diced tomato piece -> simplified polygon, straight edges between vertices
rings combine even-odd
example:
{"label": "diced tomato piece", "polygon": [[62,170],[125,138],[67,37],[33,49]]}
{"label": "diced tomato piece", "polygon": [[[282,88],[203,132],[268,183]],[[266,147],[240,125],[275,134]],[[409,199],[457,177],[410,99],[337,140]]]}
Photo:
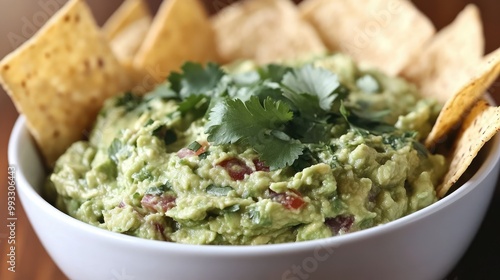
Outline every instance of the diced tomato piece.
{"label": "diced tomato piece", "polygon": [[236,158],[231,158],[229,159],[223,160],[222,162],[218,163],[218,165],[224,168],[228,173],[233,180],[242,180],[246,174],[250,174],[254,171],[241,160]]}
{"label": "diced tomato piece", "polygon": [[171,195],[157,195],[148,194],[144,195],[141,201],[141,205],[146,209],[147,209],[152,212],[166,212],[170,209],[174,207],[175,207],[175,203],[176,197],[175,197]]}
{"label": "diced tomato piece", "polygon": [[272,200],[278,202],[288,209],[298,209],[302,207],[305,203],[300,193],[294,190],[291,190],[284,193],[277,193],[269,189],[269,193]]}
{"label": "diced tomato piece", "polygon": [[201,154],[205,153],[208,148],[209,145],[208,142],[204,142],[200,143],[201,145],[201,146],[195,153],[195,155],[199,156]]}
{"label": "diced tomato piece", "polygon": [[264,162],[259,160],[260,159],[254,159],[253,162],[255,166],[257,172],[258,171],[264,171],[269,172],[269,166],[265,165],[265,163]]}
{"label": "diced tomato piece", "polygon": [[209,144],[205,140],[205,142],[200,143],[201,146],[198,150],[194,151],[190,149],[186,148],[184,148],[180,149],[177,153],[177,155],[179,158],[183,158],[191,156],[198,156],[201,154],[206,152]]}
{"label": "diced tomato piece", "polygon": [[334,235],[338,235],[341,230],[344,232],[348,232],[350,229],[354,221],[354,216],[352,215],[341,215],[334,217],[325,219],[325,223],[331,230]]}

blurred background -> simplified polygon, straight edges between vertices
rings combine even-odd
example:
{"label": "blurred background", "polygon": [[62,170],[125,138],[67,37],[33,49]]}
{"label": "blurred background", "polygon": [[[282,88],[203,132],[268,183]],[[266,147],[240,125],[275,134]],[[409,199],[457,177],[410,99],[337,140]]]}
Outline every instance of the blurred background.
{"label": "blurred background", "polygon": [[[7,248],[6,244],[7,230],[3,225],[6,215],[4,205],[7,186],[6,172],[7,168],[7,143],[9,135],[17,115],[15,108],[4,91],[0,87],[0,187],[1,201],[0,218],[2,222],[0,229],[0,279],[66,279],[50,259],[34,234],[18,203],[16,210],[18,215],[17,242],[17,254],[16,273],[7,272],[6,260]],[[0,59],[20,45],[35,33],[66,0],[0,0]],[[426,14],[439,29],[451,22],[455,17],[468,3],[475,3],[481,11],[486,41],[486,54],[500,47],[500,0],[413,0],[414,4]],[[500,279],[494,276],[500,274],[496,266],[500,263],[498,232],[492,231],[496,225],[488,220],[464,258],[446,280],[479,279]],[[99,24],[103,23],[107,18],[120,4],[122,0],[87,0],[92,9]],[[214,13],[236,0],[203,0],[209,13]],[[159,5],[162,0],[148,0],[153,12]],[[495,213],[500,214],[499,204],[500,199],[496,198],[493,205]],[[489,219],[493,220],[494,213],[490,210]],[[492,93],[496,96],[500,95],[497,91]],[[493,241],[497,241],[490,244],[482,244]]]}

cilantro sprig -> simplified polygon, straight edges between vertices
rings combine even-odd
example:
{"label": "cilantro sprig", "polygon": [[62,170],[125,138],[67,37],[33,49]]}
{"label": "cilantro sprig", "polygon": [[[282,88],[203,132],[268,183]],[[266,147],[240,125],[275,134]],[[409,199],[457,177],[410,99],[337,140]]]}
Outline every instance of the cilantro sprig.
{"label": "cilantro sprig", "polygon": [[284,132],[285,128],[285,124],[293,119],[293,113],[288,105],[281,101],[274,100],[269,96],[261,103],[257,96],[252,96],[250,99],[244,102],[238,99],[231,99],[227,98],[216,104],[210,112],[206,126],[206,131],[208,134],[208,141],[218,145],[223,144],[229,144],[241,142],[252,147],[261,155],[261,159],[271,167],[278,168],[290,165],[302,154],[303,144],[297,140],[292,138]]}
{"label": "cilantro sprig", "polygon": [[329,112],[332,108],[332,104],[339,95],[340,94],[334,92],[340,85],[337,75],[325,69],[313,67],[312,65],[306,65],[306,66],[299,68],[285,74],[281,82],[285,97],[292,101],[298,110],[304,114],[315,116],[314,115],[318,112]]}
{"label": "cilantro sprig", "polygon": [[189,62],[182,66],[182,72],[172,73],[160,88],[163,92],[155,93],[160,96],[174,98],[180,101],[178,109],[182,114],[192,113],[196,117],[206,117],[205,131],[208,135],[208,141],[216,145],[229,144],[240,144],[248,146],[255,150],[263,161],[273,170],[293,165],[307,149],[307,144],[319,144],[328,142],[333,125],[344,124],[349,128],[360,133],[382,134],[393,131],[394,127],[380,120],[383,115],[360,110],[347,106],[345,101],[349,94],[348,88],[341,84],[337,75],[329,70],[308,65],[294,68],[286,66],[271,64],[246,73],[232,74],[225,73],[217,64],[209,63],[204,67],[200,64]]}
{"label": "cilantro sprig", "polygon": [[[221,93],[217,90],[221,80],[225,76],[225,72],[216,64],[212,63],[208,63],[205,68],[201,64],[190,62],[186,62],[181,68],[183,72],[182,73],[174,72],[168,77],[172,90],[178,93],[183,100],[193,95],[206,95],[213,96]],[[224,91],[223,87],[220,91]]]}
{"label": "cilantro sprig", "polygon": [[272,169],[276,169],[291,165],[302,155],[306,143],[316,143],[327,140],[330,129],[333,124],[329,122],[336,113],[337,103],[347,96],[346,91],[338,90],[342,87],[336,74],[326,70],[308,65],[298,68],[281,67],[277,65],[270,65],[257,71],[261,79],[241,87],[241,83],[228,87],[239,94],[243,91],[250,95],[247,99],[229,95],[214,106],[209,113],[206,128],[208,135],[208,141],[217,144],[227,144],[240,143],[251,146],[259,155],[261,159]]}

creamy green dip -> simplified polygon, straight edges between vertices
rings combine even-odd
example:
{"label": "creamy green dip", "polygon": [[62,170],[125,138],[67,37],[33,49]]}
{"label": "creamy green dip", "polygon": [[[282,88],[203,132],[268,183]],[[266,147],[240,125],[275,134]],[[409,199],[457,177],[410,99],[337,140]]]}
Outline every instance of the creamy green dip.
{"label": "creamy green dip", "polygon": [[[374,70],[359,69],[348,57],[338,54],[288,68],[277,66],[258,68],[249,62],[226,68],[233,74],[226,74],[220,70],[196,68],[194,64],[183,68],[184,72],[172,76],[154,91],[142,97],[127,94],[108,100],[102,109],[88,140],[74,143],[58,161],[49,179],[49,187],[57,192],[56,206],[79,220],[104,229],[143,238],[195,244],[262,244],[292,242],[331,237],[372,227],[392,221],[436,202],[435,188],[446,169],[445,157],[429,153],[418,141],[427,135],[440,109],[436,101],[419,98],[416,87],[399,78],[388,77]],[[251,113],[267,128],[261,129],[244,120]],[[262,112],[277,111],[271,116],[256,114]],[[333,78],[337,84],[330,84]]]}

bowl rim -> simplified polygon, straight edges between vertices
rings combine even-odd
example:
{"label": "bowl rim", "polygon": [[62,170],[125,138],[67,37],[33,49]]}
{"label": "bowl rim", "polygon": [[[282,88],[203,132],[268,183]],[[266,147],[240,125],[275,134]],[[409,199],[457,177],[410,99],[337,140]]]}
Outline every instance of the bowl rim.
{"label": "bowl rim", "polygon": [[[434,203],[420,210],[390,222],[370,228],[348,234],[321,239],[297,242],[260,245],[203,245],[185,244],[155,240],[151,240],[109,231],[86,223],[70,216],[61,211],[46,201],[33,187],[26,178],[26,174],[19,168],[20,164],[19,152],[22,148],[20,139],[30,136],[27,129],[25,117],[21,114],[17,119],[11,133],[8,145],[8,159],[9,165],[16,166],[16,188],[18,192],[22,192],[27,199],[21,202],[24,208],[24,203],[30,203],[48,214],[54,219],[60,220],[68,226],[76,228],[84,232],[104,239],[108,242],[116,242],[122,244],[160,252],[165,251],[184,254],[195,253],[199,255],[206,255],[215,256],[219,255],[230,256],[241,256],[250,257],[265,254],[269,255],[305,251],[322,247],[334,248],[376,236],[383,235],[426,217],[446,207],[465,196],[479,185],[491,172],[494,167],[500,160],[500,134],[495,135],[492,140],[490,152],[474,175],[466,182],[453,192]],[[31,145],[35,146],[31,137],[30,138]]]}

